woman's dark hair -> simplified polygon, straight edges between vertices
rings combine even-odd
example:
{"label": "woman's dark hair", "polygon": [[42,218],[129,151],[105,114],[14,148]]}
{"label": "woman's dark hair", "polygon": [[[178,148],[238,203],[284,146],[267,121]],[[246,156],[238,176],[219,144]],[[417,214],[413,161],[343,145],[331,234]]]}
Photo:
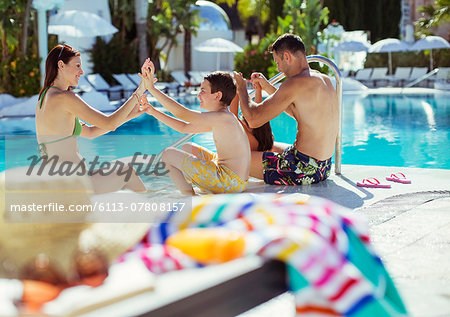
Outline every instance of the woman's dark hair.
{"label": "woman's dark hair", "polygon": [[[268,151],[272,149],[274,142],[274,137],[271,129],[270,120],[263,125],[257,128],[252,128],[252,133],[258,142],[258,146],[257,151]],[[248,122],[243,118],[242,118],[246,125],[248,126]]]}
{"label": "woman's dark hair", "polygon": [[62,45],[58,45],[53,48],[49,53],[46,60],[45,73],[45,77],[44,84],[39,94],[39,100],[44,90],[52,84],[56,78],[58,73],[58,66],[57,64],[60,59],[66,64],[75,56],[80,56],[80,53],[76,50],[67,45],[63,44]]}

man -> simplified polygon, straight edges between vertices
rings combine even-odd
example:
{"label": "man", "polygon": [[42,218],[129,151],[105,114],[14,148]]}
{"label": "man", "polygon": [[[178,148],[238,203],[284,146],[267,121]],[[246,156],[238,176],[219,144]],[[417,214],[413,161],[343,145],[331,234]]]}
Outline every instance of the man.
{"label": "man", "polygon": [[272,53],[277,66],[278,71],[283,72],[287,78],[278,89],[271,85],[261,73],[253,73],[251,77],[252,82],[260,83],[261,87],[270,95],[262,103],[256,104],[249,99],[244,78],[238,72],[234,75],[240,100],[241,111],[251,128],[255,128],[276,117],[284,111],[297,121],[297,132],[295,144],[286,148],[281,153],[269,152],[252,152],[252,157],[250,175],[264,180],[267,184],[286,185],[302,185],[320,182],[329,176],[331,167],[331,161],[338,131],[339,121],[338,98],[335,90],[328,76],[310,69],[306,57],[304,44],[298,36],[291,34],[284,34],[277,39],[269,49]]}

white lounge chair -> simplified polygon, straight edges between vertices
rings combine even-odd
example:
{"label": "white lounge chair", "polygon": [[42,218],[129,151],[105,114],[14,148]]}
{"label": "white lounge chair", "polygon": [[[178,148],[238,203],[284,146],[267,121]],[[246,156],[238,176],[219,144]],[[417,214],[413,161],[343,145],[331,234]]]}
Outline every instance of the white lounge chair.
{"label": "white lounge chair", "polygon": [[188,77],[187,78],[183,71],[174,71],[170,73],[172,74],[171,75],[174,80],[181,85],[184,85],[190,81]]}
{"label": "white lounge chair", "polygon": [[388,68],[386,67],[381,67],[379,68],[374,68],[370,79],[372,83],[373,87],[377,87],[385,85],[388,83],[386,76]]}
{"label": "white lounge chair", "polygon": [[447,82],[450,81],[450,67],[439,67],[439,70],[437,74],[436,75],[436,79],[439,80],[443,80]]}
{"label": "white lounge chair", "polygon": [[441,67],[437,68],[439,69],[437,73],[429,78],[431,80],[434,82],[438,81],[443,82],[450,82],[450,67]]}
{"label": "white lounge chair", "polygon": [[363,83],[363,84],[367,84],[370,80],[373,69],[374,68],[365,68],[358,70],[358,72],[356,74],[355,79]]}
{"label": "white lounge chair", "polygon": [[[168,93],[175,90],[177,94],[178,93],[180,89],[180,84],[176,82],[159,82],[159,81],[155,83],[155,87],[162,91],[166,93]],[[139,75],[137,73],[135,74],[127,74],[131,81],[132,81],[136,84],[136,88],[140,83],[141,79]]]}
{"label": "white lounge chair", "polygon": [[87,79],[92,86],[98,91],[106,94],[110,100],[116,100],[121,99],[121,98],[123,87],[119,86],[110,86],[100,74],[88,74],[90,75],[86,75]]}
{"label": "white lounge chair", "polygon": [[447,90],[450,83],[450,67],[439,67],[439,69],[437,73],[429,78],[428,82],[428,86],[432,88]]}
{"label": "white lounge chair", "polygon": [[174,71],[170,73],[172,77],[180,86],[180,89],[182,86],[185,90],[190,87],[195,87],[199,85],[192,82],[185,74],[183,71]]}
{"label": "white lounge chair", "polygon": [[349,77],[349,70],[341,70],[340,73],[341,73],[341,77],[346,78],[344,77]]}
{"label": "white lounge chair", "polygon": [[409,80],[411,72],[412,67],[397,67],[394,74],[391,78],[391,84],[394,86],[404,86],[405,82],[408,80]]}
{"label": "white lounge chair", "polygon": [[126,74],[113,74],[114,79],[122,86],[123,90],[123,97],[125,98],[129,98],[133,92],[138,86],[135,82],[130,79]]}
{"label": "white lounge chair", "polygon": [[94,88],[88,81],[86,77],[87,76],[82,76],[79,78],[79,82],[77,87],[75,87],[74,92],[77,93],[81,94],[94,90]]}
{"label": "white lounge chair", "polygon": [[189,71],[189,74],[191,78],[191,83],[194,85],[200,85],[204,78],[205,74],[204,72],[196,71]]}
{"label": "white lounge chair", "polygon": [[[428,68],[426,67],[414,67],[413,66],[412,71],[408,80],[408,83],[411,83],[416,80],[422,77],[428,73]],[[415,84],[417,85],[426,86],[426,82],[425,81]]]}
{"label": "white lounge chair", "polygon": [[109,100],[106,96],[106,95],[97,91],[93,90],[83,94],[81,97],[86,103],[100,111],[105,112],[111,112],[115,110],[116,108]]}
{"label": "white lounge chair", "polygon": [[139,86],[141,79],[138,73],[133,73],[135,74],[126,74],[129,79],[137,86],[135,87]]}

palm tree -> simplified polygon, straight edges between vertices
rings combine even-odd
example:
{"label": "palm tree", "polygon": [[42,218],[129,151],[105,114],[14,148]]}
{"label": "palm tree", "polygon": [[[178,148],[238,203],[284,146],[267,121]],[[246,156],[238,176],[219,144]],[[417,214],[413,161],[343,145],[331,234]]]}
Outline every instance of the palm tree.
{"label": "palm tree", "polygon": [[10,48],[16,48],[19,43],[17,39],[21,31],[20,19],[22,8],[21,3],[4,0],[0,0],[0,33],[2,54],[1,59],[2,62],[9,60],[10,56]]}
{"label": "palm tree", "polygon": [[109,2],[112,20],[112,24],[117,27],[120,31],[120,36],[123,41],[125,41],[127,37],[127,32],[130,32],[134,25],[135,21],[134,14],[135,16],[135,4],[127,0],[111,0]]}
{"label": "palm tree", "polygon": [[137,34],[139,58],[139,63],[142,64],[148,56],[147,43],[147,25],[148,9],[149,5],[148,0],[135,0],[135,18]]}
{"label": "palm tree", "polygon": [[23,20],[24,18],[23,25],[23,29],[21,43],[21,53],[24,57],[26,55],[27,51],[28,30],[30,12],[32,0],[26,0],[25,10]]}
{"label": "palm tree", "polygon": [[197,7],[195,4],[197,0],[171,0],[175,3],[172,7],[174,11],[174,15],[179,25],[184,31],[184,66],[185,74],[188,75],[188,71],[192,70],[191,61],[191,51],[192,53],[191,40],[192,34],[196,35],[200,21],[199,10],[193,8]]}

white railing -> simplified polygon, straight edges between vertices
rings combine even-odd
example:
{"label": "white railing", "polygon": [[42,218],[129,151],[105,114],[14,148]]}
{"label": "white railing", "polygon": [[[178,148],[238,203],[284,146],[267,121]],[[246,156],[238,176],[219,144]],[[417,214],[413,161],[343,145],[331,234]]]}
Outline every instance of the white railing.
{"label": "white railing", "polygon": [[[338,96],[339,114],[339,126],[337,138],[335,148],[335,174],[341,174],[341,166],[342,144],[342,80],[340,71],[336,65],[333,61],[325,57],[318,55],[311,55],[307,57],[307,62],[320,62],[325,64],[331,68],[335,76],[336,80],[336,91]],[[176,147],[186,142],[196,134],[188,134],[183,136],[172,144],[169,146]],[[273,85],[285,78],[285,75],[282,73],[279,73],[268,80],[272,85]],[[156,157],[155,162],[159,162],[163,153],[161,151]],[[249,96],[251,99],[254,95],[255,91],[253,90],[249,92]]]}
{"label": "white railing", "polygon": [[335,147],[335,174],[341,174],[341,168],[342,146],[342,80],[341,73],[339,69],[335,63],[331,60],[325,57],[318,55],[311,55],[307,57],[308,63],[313,62],[320,62],[325,64],[330,67],[333,72],[335,76],[336,82],[336,90],[338,98],[339,120],[339,125],[337,137]]}

